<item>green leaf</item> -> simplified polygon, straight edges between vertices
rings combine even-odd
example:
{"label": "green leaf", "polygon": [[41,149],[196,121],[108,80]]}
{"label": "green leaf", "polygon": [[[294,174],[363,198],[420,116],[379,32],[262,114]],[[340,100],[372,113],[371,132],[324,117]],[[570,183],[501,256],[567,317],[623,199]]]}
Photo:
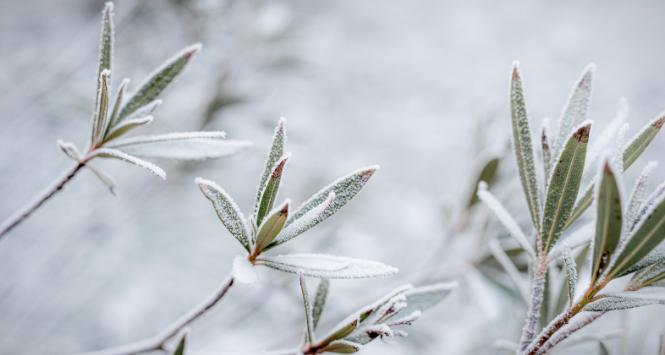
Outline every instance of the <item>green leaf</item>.
{"label": "green leaf", "polygon": [[306,324],[306,344],[311,344],[314,340],[314,325],[312,312],[312,308],[311,306],[305,278],[303,272],[298,273],[302,296],[305,316]]}
{"label": "green leaf", "polygon": [[649,184],[650,174],[657,166],[657,161],[650,161],[640,174],[632,190],[628,205],[626,209],[626,214],[624,226],[624,230],[631,232],[639,221],[640,213],[640,208],[645,201],[647,188]]}
{"label": "green leaf", "polygon": [[322,313],[326,303],[328,292],[329,294],[329,285],[330,283],[328,279],[322,278],[319,283],[315,297],[312,311],[313,325],[313,329],[316,330],[318,326]]}
{"label": "green leaf", "polygon": [[[646,149],[665,123],[665,114],[662,114],[649,123],[628,143],[626,145],[623,152],[623,163],[624,171],[628,170],[628,169]],[[565,227],[566,229],[583,214],[586,209],[590,206],[593,199],[593,185],[589,185],[582,196],[578,201]]]}
{"label": "green leaf", "polygon": [[121,160],[145,169],[158,176],[163,179],[166,179],[166,174],[161,168],[154,164],[116,149],[104,148],[99,148],[94,151],[92,156],[95,157],[105,158],[109,158]]}
{"label": "green leaf", "polygon": [[98,79],[102,72],[106,70],[110,71],[112,68],[114,34],[113,11],[114,7],[112,2],[107,2],[103,11],[101,26],[99,55],[97,77]]}
{"label": "green leaf", "polygon": [[572,257],[570,248],[566,247],[562,255],[567,279],[567,288],[568,292],[569,306],[572,306],[574,299],[575,291],[578,278],[577,267],[576,263],[573,257]]}
{"label": "green leaf", "polygon": [[118,116],[118,121],[123,120],[142,107],[150,103],[158,97],[163,91],[182,71],[191,59],[201,48],[201,44],[196,44],[186,48],[168,60],[156,70],[140,85],[138,90],[132,95],[122,107]]}
{"label": "green leaf", "polygon": [[95,145],[102,140],[102,131],[106,124],[108,115],[109,91],[109,87],[110,71],[104,69],[99,76],[99,86],[94,115],[93,116],[92,126],[93,126],[91,138],[91,145]]}
{"label": "green leaf", "polygon": [[662,254],[659,254],[660,258],[643,268],[634,275],[629,284],[629,288],[637,290],[654,284],[660,281],[665,279],[665,259]]}
{"label": "green leaf", "polygon": [[401,309],[389,318],[396,319],[407,316],[416,311],[423,312],[435,306],[450,294],[459,285],[455,282],[450,282],[448,283],[439,283],[413,288],[404,292],[403,295],[406,299],[406,306]]}
{"label": "green leaf", "polygon": [[469,208],[476,204],[479,200],[476,192],[476,188],[481,181],[483,181],[489,185],[495,180],[496,175],[499,165],[500,161],[500,157],[492,157],[487,160],[483,165],[475,181],[474,185],[472,185],[473,190],[467,204],[467,208]]}
{"label": "green leaf", "polygon": [[204,195],[212,204],[219,218],[227,229],[241,244],[250,253],[249,233],[246,225],[244,221],[244,217],[237,205],[229,195],[219,186],[214,182],[200,178],[197,178],[195,181]]}
{"label": "green leaf", "polygon": [[361,345],[355,343],[350,341],[340,340],[331,343],[326,346],[323,350],[325,352],[343,354],[349,354],[354,353],[360,351]]}
{"label": "green leaf", "polygon": [[[541,148],[543,168],[545,179],[545,183],[547,184],[547,177],[549,177],[551,172],[552,161],[551,154],[552,156],[551,148],[551,144],[549,136],[547,131],[549,124],[549,119],[544,119],[543,121],[541,135]],[[544,187],[547,188],[547,185]]]}
{"label": "green leaf", "polygon": [[125,91],[129,83],[129,79],[125,78],[120,84],[116,93],[111,112],[107,120],[107,123],[103,130],[104,133],[103,136],[105,142],[109,140],[114,139],[108,137],[110,131],[116,126],[118,117],[124,98]]}
{"label": "green leaf", "polygon": [[186,346],[187,332],[185,332],[181,337],[175,350],[173,353],[173,355],[184,355]]}
{"label": "green leaf", "polygon": [[[261,177],[257,191],[256,199],[254,207],[254,220],[258,225],[261,222],[258,218],[259,209],[260,209],[267,183],[269,179],[273,174],[277,163],[284,155],[284,148],[286,140],[286,119],[280,118],[274,132],[271,147],[266,160],[264,170]],[[269,211],[271,207],[266,210]]]}
{"label": "green leaf", "polygon": [[332,207],[335,197],[335,193],[331,191],[328,196],[328,198],[319,205],[309,211],[294,222],[285,227],[278,235],[273,243],[266,248],[267,250],[284,243],[296,237],[313,227],[319,223],[319,217],[325,213],[328,209]]}
{"label": "green leaf", "polygon": [[522,186],[526,197],[531,217],[535,229],[539,231],[541,222],[540,195],[534,162],[534,154],[532,146],[532,140],[527,113],[520,74],[518,68],[517,63],[513,64],[511,87],[511,107],[513,144]]}
{"label": "green leaf", "polygon": [[621,295],[606,295],[599,299],[589,304],[583,309],[586,311],[604,312],[628,309],[659,304],[665,304],[665,300],[659,299],[652,299]]}
{"label": "green leaf", "polygon": [[356,330],[359,324],[359,319],[355,316],[349,319],[343,321],[335,327],[333,331],[322,340],[322,343],[329,343],[333,341],[341,339],[346,337],[352,333]]}
{"label": "green leaf", "polygon": [[580,186],[585,160],[591,123],[584,123],[572,133],[558,157],[549,180],[544,210],[542,229],[543,250],[545,254],[553,247],[559,238],[574,206]]}
{"label": "green leaf", "polygon": [[350,201],[364,186],[367,182],[374,174],[379,166],[370,166],[356,171],[335,181],[315,194],[300,206],[296,210],[287,221],[287,227],[330,198],[330,192],[334,192],[334,199],[331,206],[324,209],[324,211],[308,224],[309,228],[314,226],[326,219],[335,213]]}
{"label": "green leaf", "polygon": [[254,253],[258,255],[272,242],[282,229],[288,217],[289,212],[290,200],[287,199],[282,205],[278,207],[269,214],[259,228],[258,231],[254,248],[255,249]]}
{"label": "green leaf", "polygon": [[281,271],[293,273],[297,273],[302,270],[303,274],[310,277],[334,279],[349,279],[362,278],[385,277],[397,273],[397,269],[379,262],[336,256],[316,254],[288,254],[290,255],[264,256],[257,259],[257,265],[263,265]]}
{"label": "green leaf", "polygon": [[590,64],[584,70],[580,78],[575,85],[572,90],[569,97],[561,117],[557,136],[554,143],[553,152],[553,156],[558,156],[571,135],[574,128],[580,125],[586,118],[590,100],[592,79],[595,68],[595,64]]}
{"label": "green leaf", "polygon": [[624,271],[640,261],[659,245],[665,238],[665,196],[662,196],[647,213],[647,217],[642,219],[640,223],[624,245],[619,255],[611,267],[607,278],[611,280],[613,276],[620,274]]}
{"label": "green leaf", "polygon": [[621,237],[622,229],[622,205],[620,189],[615,172],[611,166],[609,160],[605,160],[603,164],[599,179],[600,183],[597,193],[597,206],[596,227],[593,248],[593,257],[591,267],[591,283],[594,284],[597,279],[609,264],[612,256],[618,245]]}
{"label": "green leaf", "polygon": [[285,166],[291,154],[286,154],[277,161],[271,171],[261,195],[258,209],[256,215],[256,224],[260,226],[266,215],[273,207],[273,205],[278,193],[279,187]]}
{"label": "green leaf", "polygon": [[121,136],[134,129],[142,126],[147,125],[153,122],[154,117],[150,115],[144,117],[127,119],[122,122],[116,126],[108,132],[104,139],[104,142],[108,142]]}

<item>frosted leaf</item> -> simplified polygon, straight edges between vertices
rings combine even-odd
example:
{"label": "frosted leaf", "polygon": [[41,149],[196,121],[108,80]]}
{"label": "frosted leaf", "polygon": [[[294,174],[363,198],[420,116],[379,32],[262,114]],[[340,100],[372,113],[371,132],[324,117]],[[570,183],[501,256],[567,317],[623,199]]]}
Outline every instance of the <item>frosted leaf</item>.
{"label": "frosted leaf", "polygon": [[647,197],[640,207],[631,229],[632,232],[635,228],[641,221],[645,219],[648,213],[652,208],[656,202],[658,200],[665,195],[665,181],[655,188],[653,192]]}
{"label": "frosted leaf", "polygon": [[107,174],[103,171],[93,166],[89,163],[85,165],[99,180],[101,182],[108,188],[110,193],[115,196],[115,182],[112,177]]}
{"label": "frosted leaf", "polygon": [[107,125],[102,129],[103,134],[104,141],[110,140],[107,136],[111,128],[115,127],[117,123],[117,118],[123,102],[126,89],[129,84],[130,80],[126,78],[122,80],[122,81],[117,90],[109,116],[107,120]]}
{"label": "frosted leaf", "polygon": [[520,294],[525,302],[529,300],[529,293],[525,286],[526,284],[524,278],[508,255],[507,255],[505,251],[499,244],[494,236],[489,240],[488,244],[490,251],[495,260],[499,263],[513,282],[517,290]]}
{"label": "frosted leaf", "polygon": [[558,133],[554,143],[553,152],[554,157],[558,156],[572,133],[575,127],[579,126],[586,118],[590,102],[592,79],[595,68],[595,64],[589,64],[584,70],[580,78],[575,85],[572,90],[560,119]]}
{"label": "frosted leaf", "polygon": [[266,160],[264,169],[257,189],[257,193],[254,208],[254,219],[258,221],[257,217],[264,190],[265,190],[269,178],[273,172],[273,170],[279,159],[283,157],[284,153],[284,146],[286,142],[286,118],[280,118],[274,132],[271,147]]}
{"label": "frosted leaf", "polygon": [[248,252],[250,251],[249,236],[248,229],[244,221],[244,217],[238,206],[233,200],[222,188],[212,181],[196,177],[195,182],[205,196],[212,204],[219,218],[227,229],[241,244]]}
{"label": "frosted leaf", "polygon": [[512,70],[511,89],[510,97],[511,101],[512,133],[514,150],[521,182],[527,201],[532,221],[536,230],[540,229],[541,219],[541,211],[540,194],[534,162],[534,152],[533,152],[531,131],[522,87],[522,82],[518,67],[518,63],[514,61]]}
{"label": "frosted leaf", "polygon": [[620,295],[607,295],[602,298],[587,305],[583,310],[588,311],[604,312],[611,311],[622,310],[652,305],[661,304],[665,304],[665,300],[661,299],[654,299]]}
{"label": "frosted leaf", "polygon": [[255,216],[256,224],[260,225],[268,212],[272,209],[279,190],[279,187],[284,169],[287,162],[290,157],[289,152],[279,159],[271,169],[270,174],[262,192],[258,207]]}
{"label": "frosted leaf", "polygon": [[612,148],[611,159],[611,164],[613,168],[618,174],[622,174],[624,172],[623,159],[623,147],[625,144],[625,137],[629,127],[629,126],[626,122],[618,131],[615,140],[614,147]]}
{"label": "frosted leaf", "polygon": [[173,355],[185,355],[186,344],[189,331],[186,329],[182,334],[175,349],[173,353]]}
{"label": "frosted leaf", "polygon": [[[551,151],[552,147],[552,143],[550,138],[549,127],[549,119],[545,118],[541,125],[541,148],[543,169],[545,181],[546,184],[551,171],[552,164]],[[547,188],[547,185],[544,187]]]}
{"label": "frosted leaf", "polygon": [[395,333],[391,327],[386,324],[376,324],[361,328],[356,331],[350,336],[345,339],[362,345],[365,345],[377,338],[390,337],[395,336]]}
{"label": "frosted leaf", "polygon": [[114,37],[114,25],[113,20],[114,12],[113,14],[114,7],[112,2],[107,2],[103,10],[102,15],[100,38],[100,42],[97,77],[99,77],[104,70],[112,70]]}
{"label": "frosted leaf", "polygon": [[360,169],[350,174],[335,181],[315,194],[300,206],[296,210],[288,220],[286,226],[288,226],[327,200],[330,196],[330,192],[334,192],[334,199],[331,206],[327,208],[317,217],[310,221],[310,228],[331,216],[350,201],[364,186],[379,167],[375,165]]}
{"label": "frosted leaf", "polygon": [[97,156],[103,158],[112,158],[120,160],[125,161],[145,169],[149,171],[163,179],[166,179],[166,173],[160,168],[154,164],[131,155],[124,152],[116,149],[106,148],[99,148],[94,151],[93,156]]}
{"label": "frosted leaf", "polygon": [[284,243],[288,241],[310,229],[319,223],[321,215],[323,215],[326,210],[332,207],[335,196],[334,191],[331,191],[323,202],[306,213],[292,223],[286,226],[279,234],[272,245],[268,247],[268,249]]}
{"label": "frosted leaf", "polygon": [[621,237],[623,217],[622,198],[621,188],[616,171],[609,160],[607,158],[603,160],[599,174],[596,195],[596,227],[593,248],[591,268],[591,284],[595,283],[596,279],[603,273],[609,264],[614,252],[618,248]]}
{"label": "frosted leaf", "polygon": [[623,98],[619,100],[619,107],[614,117],[599,134],[595,135],[592,143],[589,147],[588,155],[588,160],[592,162],[598,160],[605,149],[613,144],[616,146],[621,147],[621,146],[612,141],[617,137],[618,131],[623,127],[627,117],[629,109],[627,100]]}
{"label": "frosted leaf", "polygon": [[239,255],[234,258],[233,263],[232,273],[234,280],[244,284],[251,284],[257,281],[258,277],[256,272],[254,269],[254,265],[248,260],[246,256],[241,256]]}
{"label": "frosted leaf", "polygon": [[532,245],[528,240],[526,236],[512,216],[496,198],[492,193],[488,191],[484,183],[479,184],[477,194],[480,199],[496,216],[513,237],[527,253],[533,257],[535,257],[535,252]]}
{"label": "frosted leaf", "polygon": [[[123,118],[123,120],[143,117],[150,115],[164,102],[160,99],[156,99],[142,107],[138,109],[130,115],[126,116],[128,117]],[[119,123],[117,122],[121,120],[116,115],[116,122],[114,123]]]}
{"label": "frosted leaf", "polygon": [[303,302],[304,312],[305,316],[306,330],[306,344],[311,344],[314,340],[314,330],[312,310],[309,293],[307,287],[306,281],[304,276],[302,272],[298,272],[299,280]]}
{"label": "frosted leaf", "polygon": [[316,294],[314,299],[314,303],[312,309],[313,325],[313,329],[316,330],[318,326],[322,313],[326,303],[328,292],[329,294],[329,285],[330,283],[328,279],[322,278],[319,283]]}
{"label": "frosted leaf", "polygon": [[630,196],[628,206],[627,204],[625,220],[626,220],[624,231],[625,233],[632,231],[635,225],[637,224],[640,213],[640,206],[645,202],[647,187],[648,187],[651,173],[659,164],[655,161],[650,161],[642,171],[637,179]]}
{"label": "frosted leaf", "polygon": [[338,340],[340,341],[335,341],[327,345],[322,351],[330,353],[347,354],[354,353],[360,351],[361,345],[350,341],[342,340]]}
{"label": "frosted leaf", "polygon": [[392,275],[399,271],[395,268],[379,262],[351,258],[319,254],[288,254],[290,255],[266,256],[258,258],[256,263],[278,270],[286,272],[295,273],[302,269],[303,274],[310,277],[334,279],[346,279],[361,278],[384,277]]}
{"label": "frosted leaf", "polygon": [[109,100],[109,89],[110,71],[106,69],[100,73],[96,102],[92,120],[91,144],[94,145],[100,141],[102,136],[103,130],[107,123]]}
{"label": "frosted leaf", "polygon": [[71,159],[77,162],[79,162],[82,158],[82,154],[74,144],[70,142],[65,142],[61,140],[58,140],[57,143],[60,149]]}
{"label": "frosted leaf", "polygon": [[153,123],[154,117],[150,115],[144,117],[127,119],[123,121],[112,129],[110,131],[105,138],[104,142],[107,142],[117,138],[136,128]]}
{"label": "frosted leaf", "polygon": [[345,338],[356,330],[360,322],[359,322],[358,316],[354,315],[344,320],[334,327],[332,332],[323,338],[322,343],[326,343],[340,339]]}
{"label": "frosted leaf", "polygon": [[387,305],[395,302],[395,300],[399,298],[404,299],[403,294],[407,291],[413,289],[413,286],[409,284],[403,285],[395,289],[377,301],[369,305],[362,308],[358,313],[358,317],[362,323],[363,322],[370,321],[377,314],[379,309]]}
{"label": "frosted leaf", "polygon": [[567,281],[567,285],[569,301],[569,305],[571,306],[574,299],[575,291],[578,279],[577,266],[575,261],[571,254],[572,254],[572,251],[564,242],[563,247],[563,252],[562,257],[564,264],[566,273]]}
{"label": "frosted leaf", "polygon": [[556,159],[548,184],[548,188],[545,201],[541,234],[543,243],[543,252],[547,254],[562,234],[568,219],[573,209],[580,187],[585,161],[586,150],[591,126],[591,122],[585,122],[574,130]]}
{"label": "frosted leaf", "polygon": [[137,91],[129,97],[127,101],[123,106],[118,116],[118,120],[123,120],[140,108],[148,104],[157,98],[162,92],[183,70],[191,59],[201,48],[201,44],[195,44],[184,49],[169,59],[151,74],[148,77],[139,87]]}
{"label": "frosted leaf", "polygon": [[224,132],[178,132],[174,133],[146,136],[142,136],[129,138],[115,141],[108,144],[109,147],[120,148],[129,153],[145,157],[182,160],[199,160],[211,158],[216,158],[233,154],[251,145],[248,141],[223,140]]}
{"label": "frosted leaf", "polygon": [[641,260],[659,245],[665,238],[665,196],[660,196],[654,203],[652,207],[646,212],[645,216],[635,228],[635,230],[623,245],[620,253],[611,267],[608,277],[623,273],[627,269]]}
{"label": "frosted leaf", "polygon": [[479,199],[476,192],[478,184],[481,182],[486,182],[484,183],[491,184],[495,180],[501,159],[497,156],[492,156],[484,160],[484,164],[477,174],[475,182],[472,186],[473,190],[467,204],[467,208],[469,208],[477,203]]}
{"label": "frosted leaf", "polygon": [[423,312],[435,306],[451,293],[458,285],[455,281],[448,283],[441,283],[418,287],[407,290],[402,294],[406,299],[406,306],[402,308],[393,315],[392,319],[404,317],[412,316],[414,312]]}
{"label": "frosted leaf", "polygon": [[665,249],[659,248],[645,257],[641,260],[617,275],[619,277],[627,275],[636,272],[638,272],[656,263],[665,262]]}
{"label": "frosted leaf", "polygon": [[258,255],[272,242],[282,229],[288,217],[289,212],[290,200],[288,199],[282,204],[269,213],[259,228],[256,237],[254,248],[255,249],[254,253]]}

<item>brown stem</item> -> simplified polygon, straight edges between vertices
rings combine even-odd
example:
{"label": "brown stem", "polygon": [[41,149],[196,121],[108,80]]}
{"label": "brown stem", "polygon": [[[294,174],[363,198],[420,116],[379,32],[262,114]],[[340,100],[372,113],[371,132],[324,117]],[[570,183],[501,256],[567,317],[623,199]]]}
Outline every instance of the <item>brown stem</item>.
{"label": "brown stem", "polygon": [[205,301],[191,310],[176,321],[165,330],[156,336],[132,343],[121,346],[83,354],[86,355],[126,355],[135,354],[158,350],[164,350],[165,344],[176,335],[184,328],[202,316],[219,302],[227,293],[234,283],[233,277],[229,275],[216,291]]}
{"label": "brown stem", "polygon": [[85,165],[87,161],[82,161],[75,164],[63,177],[55,181],[50,187],[20,210],[5,220],[0,227],[0,239],[25,220],[48,200],[57,193],[62,190],[65,185],[76,176],[76,175]]}

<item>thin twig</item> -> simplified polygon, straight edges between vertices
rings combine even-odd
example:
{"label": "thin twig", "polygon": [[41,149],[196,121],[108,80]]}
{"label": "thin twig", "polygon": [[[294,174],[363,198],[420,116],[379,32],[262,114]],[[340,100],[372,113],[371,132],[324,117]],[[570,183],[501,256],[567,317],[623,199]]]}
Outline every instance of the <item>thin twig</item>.
{"label": "thin twig", "polygon": [[539,260],[534,271],[531,290],[531,296],[527,312],[527,316],[520,340],[520,346],[517,353],[520,353],[526,349],[534,338],[537,325],[540,318],[540,313],[545,287],[545,281],[547,270],[547,266],[546,257],[539,256]]}
{"label": "thin twig", "polygon": [[234,283],[233,275],[229,275],[216,291],[205,301],[190,311],[172,324],[164,331],[156,336],[121,346],[83,354],[84,355],[127,355],[159,350],[163,350],[166,343],[180,332],[185,327],[202,316],[219,302],[227,293]]}
{"label": "thin twig", "polygon": [[555,346],[573,334],[586,326],[590,324],[598,318],[605,314],[607,312],[598,312],[594,314],[566,327],[561,329],[544,344],[537,350],[536,355],[544,355]]}
{"label": "thin twig", "polygon": [[63,177],[53,182],[51,186],[20,210],[5,220],[0,227],[0,239],[25,220],[48,200],[57,193],[62,190],[65,185],[76,176],[77,173],[84,167],[86,163],[84,160],[75,164]]}

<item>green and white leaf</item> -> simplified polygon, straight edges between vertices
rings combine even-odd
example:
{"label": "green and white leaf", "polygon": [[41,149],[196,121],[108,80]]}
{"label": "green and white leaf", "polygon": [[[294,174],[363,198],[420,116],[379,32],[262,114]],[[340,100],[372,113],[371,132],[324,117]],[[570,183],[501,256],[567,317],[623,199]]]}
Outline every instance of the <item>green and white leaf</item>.
{"label": "green and white leaf", "polygon": [[[541,136],[541,148],[542,160],[545,183],[547,183],[547,179],[550,175],[552,166],[552,143],[549,136],[549,119],[545,118],[542,123]],[[545,185],[545,189],[547,189],[547,185]]]}
{"label": "green and white leaf", "polygon": [[335,213],[350,201],[364,186],[379,167],[375,165],[360,169],[348,175],[337,180],[318,192],[296,209],[287,222],[287,227],[294,222],[322,204],[330,198],[330,192],[334,192],[334,199],[331,206],[326,209],[314,219],[310,223],[310,228],[326,219]]}
{"label": "green and white leaf", "polygon": [[604,312],[628,309],[659,304],[665,304],[665,300],[659,299],[644,298],[625,295],[607,295],[591,303],[584,308],[585,311],[589,311]]}
{"label": "green and white leaf", "polygon": [[595,68],[595,64],[590,64],[584,70],[580,78],[572,89],[560,119],[558,133],[553,145],[552,155],[555,157],[559,156],[566,143],[573,132],[586,118],[590,102],[592,78]]}
{"label": "green and white leaf", "polygon": [[305,317],[306,329],[306,344],[311,344],[314,340],[314,324],[311,304],[310,303],[310,298],[305,278],[303,272],[298,273],[302,297]]}
{"label": "green and white leaf", "polygon": [[211,181],[200,178],[194,180],[201,190],[205,197],[209,199],[213,206],[219,218],[227,229],[241,244],[248,252],[250,251],[249,232],[245,222],[244,216],[237,205],[229,195],[218,185]]}
{"label": "green and white leaf", "polygon": [[263,256],[257,259],[257,265],[263,265],[276,270],[292,273],[297,273],[300,269],[305,276],[318,278],[337,279],[350,279],[363,278],[384,277],[392,275],[399,271],[395,268],[379,262],[353,258],[336,256],[317,254],[288,254],[290,255],[267,256]]}
{"label": "green and white leaf", "polygon": [[328,198],[293,222],[285,227],[279,234],[272,245],[271,245],[266,249],[270,249],[276,246],[284,243],[296,237],[315,226],[320,222],[320,216],[324,214],[326,210],[332,207],[335,196],[334,190],[328,194]]}
{"label": "green and white leaf", "polygon": [[277,163],[284,155],[284,148],[286,141],[286,118],[280,118],[274,132],[271,147],[266,160],[264,168],[257,190],[257,192],[253,215],[255,220],[259,225],[258,213],[268,180],[273,173]]}
{"label": "green and white leaf", "polygon": [[414,288],[407,290],[402,294],[406,300],[406,306],[397,311],[391,318],[393,319],[397,319],[411,315],[414,312],[424,312],[440,303],[445,298],[456,288],[458,287],[458,283],[454,282],[450,282],[446,283],[440,283]]}
{"label": "green and white leaf", "polygon": [[163,179],[166,179],[166,174],[161,168],[156,165],[152,163],[131,155],[119,150],[110,148],[99,148],[94,151],[93,156],[103,158],[111,158],[121,160],[132,164],[145,169],[158,176]]}
{"label": "green and white leaf", "polygon": [[225,133],[220,131],[209,131],[205,132],[180,132],[146,136],[141,136],[117,140],[107,144],[108,147],[119,148],[128,153],[144,157],[183,160],[199,160],[211,158],[216,158],[233,154],[250,145],[250,143],[245,141],[233,141],[223,140]]}
{"label": "green and white leaf", "polygon": [[106,69],[100,73],[98,87],[98,95],[96,101],[94,113],[93,115],[92,126],[91,144],[94,145],[102,140],[102,131],[105,126],[108,115],[109,95],[109,89],[110,71]]}
{"label": "green and white leaf", "polygon": [[349,341],[343,340],[339,340],[330,343],[324,348],[324,352],[332,353],[345,354],[349,354],[354,353],[359,351],[362,345]]}
{"label": "green and white leaf", "polygon": [[568,139],[557,159],[550,177],[545,202],[541,235],[543,242],[543,250],[546,254],[556,243],[561,235],[573,209],[580,187],[585,162],[586,150],[591,126],[591,122],[586,122],[577,128]]}
{"label": "green and white leaf", "polygon": [[530,256],[535,257],[536,255],[531,242],[529,242],[526,236],[510,213],[505,208],[492,193],[487,190],[487,185],[481,182],[478,186],[478,190],[477,194],[479,198],[496,216],[499,220],[520,245]]}
{"label": "green and white leaf", "polygon": [[104,133],[102,136],[103,140],[106,141],[111,140],[107,137],[111,128],[116,126],[118,116],[123,102],[126,89],[131,79],[125,78],[119,86],[115,96],[109,116],[106,121],[107,122],[105,126],[102,131]]}
{"label": "green and white leaf", "polygon": [[127,119],[123,121],[110,130],[103,140],[106,142],[108,142],[119,137],[136,128],[152,123],[154,119],[153,115],[149,115],[144,117]]}
{"label": "green and white leaf", "polygon": [[567,282],[568,297],[569,301],[569,306],[572,306],[572,302],[574,301],[576,287],[578,279],[577,265],[574,258],[572,256],[572,252],[570,248],[565,244],[564,246],[562,257],[564,263]]}
{"label": "green and white leaf", "polygon": [[517,62],[513,63],[511,86],[511,102],[512,130],[513,144],[521,182],[526,198],[533,224],[537,231],[540,229],[541,221],[541,212],[540,195],[534,161],[534,153],[532,145],[532,138],[523,91],[522,84]]}
{"label": "green and white leaf", "polygon": [[314,300],[314,303],[312,309],[313,329],[316,330],[318,326],[321,316],[325,307],[326,302],[329,291],[329,287],[330,283],[328,279],[322,278],[320,280]]}
{"label": "green and white leaf", "polygon": [[278,193],[281,180],[285,166],[291,155],[287,153],[278,160],[272,168],[261,195],[257,211],[255,215],[256,219],[256,224],[260,225],[268,212],[272,209]]}
{"label": "green and white leaf", "polygon": [[114,41],[114,33],[113,12],[114,6],[112,2],[106,2],[104,10],[103,8],[100,36],[100,43],[98,64],[97,77],[98,79],[102,72],[106,70],[110,71],[112,68]]}
{"label": "green and white leaf", "polygon": [[596,196],[597,211],[596,216],[596,230],[593,245],[593,249],[591,269],[591,283],[593,284],[610,263],[613,254],[619,244],[622,233],[622,223],[623,217],[622,200],[620,186],[617,180],[618,178],[608,159],[603,162],[599,176],[600,182]]}
{"label": "green and white leaf", "polygon": [[476,204],[479,200],[476,193],[477,187],[480,182],[484,182],[490,184],[495,180],[500,161],[500,157],[496,156],[492,156],[489,158],[487,158],[482,167],[479,171],[475,180],[475,184],[471,186],[473,190],[467,204],[467,208],[469,208]]}
{"label": "green and white leaf", "polygon": [[626,210],[624,228],[625,232],[631,232],[639,220],[638,218],[640,214],[640,208],[643,204],[647,195],[647,190],[649,183],[651,172],[657,167],[658,163],[655,161],[650,161],[642,171],[635,184],[631,193]]}
{"label": "green and white leaf", "polygon": [[275,239],[282,229],[288,217],[290,204],[290,200],[288,198],[284,203],[276,208],[268,214],[263,223],[259,227],[254,247],[256,253],[260,253]]}
{"label": "green and white leaf", "polygon": [[645,218],[642,219],[632,234],[623,246],[620,253],[610,269],[608,278],[622,273],[633,265],[637,263],[651,252],[665,239],[665,196],[661,196],[648,211]]}
{"label": "green and white leaf", "polygon": [[184,49],[168,60],[156,70],[140,85],[138,90],[129,97],[118,115],[118,122],[128,117],[134,112],[155,100],[163,91],[183,70],[191,59],[201,48],[201,44],[195,44]]}

